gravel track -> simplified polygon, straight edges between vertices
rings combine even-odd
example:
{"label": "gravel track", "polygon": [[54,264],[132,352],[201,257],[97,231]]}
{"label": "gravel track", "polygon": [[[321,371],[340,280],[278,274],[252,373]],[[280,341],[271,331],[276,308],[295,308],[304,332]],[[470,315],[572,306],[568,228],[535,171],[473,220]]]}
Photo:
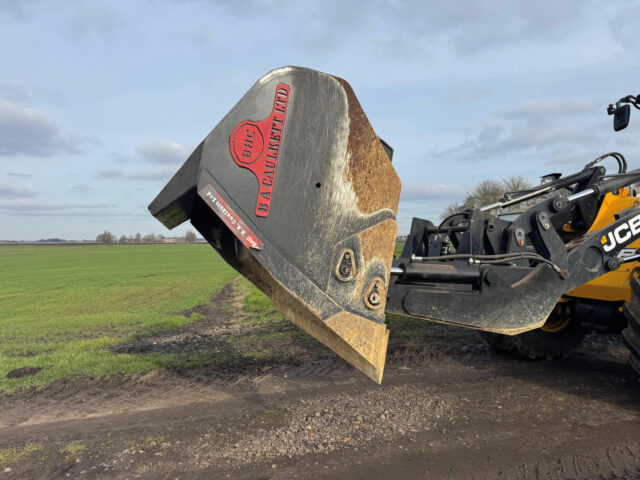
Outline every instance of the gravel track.
{"label": "gravel track", "polygon": [[[378,386],[317,344],[293,363],[290,355],[272,358],[270,363],[250,361],[239,350],[231,363],[157,372],[132,377],[116,376],[104,379],[70,378],[38,391],[28,390],[0,397],[0,450],[29,448],[29,456],[0,470],[0,478],[280,478],[284,479],[493,478],[563,479],[568,478],[640,478],[640,384],[626,364],[626,352],[618,336],[590,335],[583,346],[564,359],[539,362],[519,360],[492,352],[473,332],[422,323],[392,325],[391,346],[383,385]],[[199,310],[205,317],[177,331],[140,339],[121,348],[175,349],[185,342],[199,345],[202,350],[219,345],[236,329],[253,329],[240,321],[237,325],[225,305],[236,300],[228,290],[215,307]],[[288,348],[286,337],[275,337],[274,348]],[[263,325],[255,328],[274,333]]]}

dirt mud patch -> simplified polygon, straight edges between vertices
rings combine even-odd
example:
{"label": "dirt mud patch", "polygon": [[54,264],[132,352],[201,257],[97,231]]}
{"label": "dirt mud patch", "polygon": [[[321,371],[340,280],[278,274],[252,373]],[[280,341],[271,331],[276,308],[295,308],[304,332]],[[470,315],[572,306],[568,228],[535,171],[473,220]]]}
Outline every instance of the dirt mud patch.
{"label": "dirt mud patch", "polygon": [[42,367],[24,367],[12,370],[6,374],[6,378],[20,378],[28,376],[37,374],[38,372],[42,370]]}
{"label": "dirt mud patch", "polygon": [[[179,364],[169,369],[181,375],[195,377],[205,381],[233,381],[240,376],[259,374],[273,368],[283,371],[290,367],[297,371],[301,368],[303,375],[316,375],[330,374],[338,370],[351,369],[341,358],[294,325],[281,318],[272,322],[254,322],[248,313],[243,310],[243,292],[233,283],[226,286],[209,303],[179,313],[187,317],[196,319],[180,328],[143,336],[111,348],[114,353],[150,354],[155,353],[169,353],[183,356],[200,355],[200,363],[196,366],[192,363],[187,366]],[[387,321],[390,332],[387,365],[408,366],[420,364],[426,360],[462,358],[488,354],[492,349],[473,331],[390,315]]]}
{"label": "dirt mud patch", "polygon": [[0,478],[245,478],[249,479],[436,478],[470,479],[479,478],[640,478],[640,383],[626,363],[626,351],[619,336],[594,334],[566,358],[547,361],[522,360],[494,352],[475,332],[416,320],[389,316],[390,344],[383,385],[376,385],[306,334],[282,320],[260,321],[242,310],[242,293],[230,284],[211,303],[182,313],[195,320],[180,328],[138,338],[116,347],[114,351],[140,354],[169,353],[199,357],[200,361],[142,375],[101,378],[71,377],[44,387],[0,396]]}

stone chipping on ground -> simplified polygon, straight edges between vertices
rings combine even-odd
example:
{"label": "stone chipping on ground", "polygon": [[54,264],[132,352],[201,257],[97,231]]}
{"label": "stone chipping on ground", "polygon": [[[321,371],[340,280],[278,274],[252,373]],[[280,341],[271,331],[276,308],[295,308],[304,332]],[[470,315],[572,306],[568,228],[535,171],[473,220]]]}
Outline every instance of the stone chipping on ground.
{"label": "stone chipping on ground", "polygon": [[[185,452],[188,456],[208,464],[222,460],[232,464],[267,460],[285,456],[290,458],[313,453],[328,453],[344,448],[356,449],[372,442],[384,442],[401,437],[411,440],[417,433],[436,428],[439,421],[449,420],[455,407],[459,400],[453,396],[435,392],[431,388],[412,386],[399,386],[372,390],[357,394],[344,394],[321,396],[306,400],[301,400],[295,405],[284,405],[273,410],[267,410],[264,415],[269,417],[268,426],[257,426],[253,434],[240,436],[234,441],[217,442],[215,431],[205,433],[202,440]],[[259,425],[258,418],[248,420]],[[211,448],[211,444],[216,444],[222,448]],[[246,424],[239,428],[246,431]]]}

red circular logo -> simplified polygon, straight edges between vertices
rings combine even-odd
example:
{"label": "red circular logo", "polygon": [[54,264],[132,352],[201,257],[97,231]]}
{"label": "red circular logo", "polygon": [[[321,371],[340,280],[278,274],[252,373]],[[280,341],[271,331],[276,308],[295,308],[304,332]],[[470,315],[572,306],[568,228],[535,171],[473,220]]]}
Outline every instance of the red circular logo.
{"label": "red circular logo", "polygon": [[263,135],[257,125],[249,122],[244,122],[237,126],[232,135],[232,152],[236,162],[246,165],[252,164],[259,158],[263,151],[264,145]]}

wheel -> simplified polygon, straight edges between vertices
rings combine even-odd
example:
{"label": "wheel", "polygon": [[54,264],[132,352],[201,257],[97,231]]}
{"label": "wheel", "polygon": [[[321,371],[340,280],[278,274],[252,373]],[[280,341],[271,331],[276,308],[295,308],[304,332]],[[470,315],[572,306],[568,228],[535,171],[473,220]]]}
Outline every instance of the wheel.
{"label": "wheel", "polygon": [[568,302],[562,302],[557,304],[544,325],[540,328],[512,336],[488,332],[479,332],[496,350],[533,359],[551,359],[555,357],[566,355],[569,351],[581,344],[587,332],[580,324],[581,322],[573,315],[574,311],[573,305]]}
{"label": "wheel", "polygon": [[632,292],[632,297],[631,302],[627,303],[623,306],[623,312],[628,321],[627,326],[622,333],[624,341],[630,351],[629,358],[629,364],[640,376],[640,280],[634,277],[631,282]]}

